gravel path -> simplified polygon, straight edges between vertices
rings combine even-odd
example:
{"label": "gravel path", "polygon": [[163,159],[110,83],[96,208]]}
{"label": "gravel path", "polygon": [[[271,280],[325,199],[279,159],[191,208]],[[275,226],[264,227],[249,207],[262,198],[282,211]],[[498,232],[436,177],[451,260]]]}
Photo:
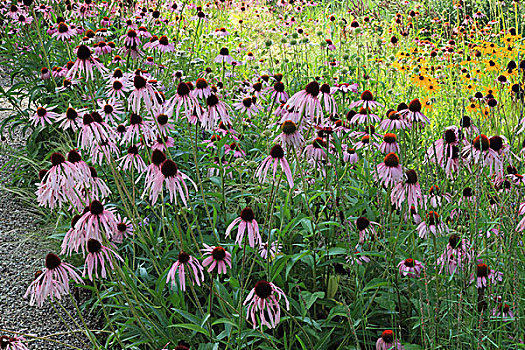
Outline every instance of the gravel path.
{"label": "gravel path", "polygon": [[[86,337],[81,333],[72,334],[65,326],[53,310],[52,305],[48,302],[41,308],[30,306],[27,300],[23,299],[23,295],[34,277],[35,272],[43,267],[44,259],[47,254],[58,250],[52,241],[45,239],[49,232],[45,232],[37,223],[35,215],[30,212],[20,199],[3,189],[10,169],[2,169],[0,173],[0,329],[14,331],[39,337],[47,337],[83,349],[88,349]],[[9,160],[10,150],[23,148],[24,142],[24,136],[17,132],[13,138],[0,141],[0,168]],[[55,342],[33,339],[28,344],[29,349],[61,350],[72,348]],[[63,304],[69,312],[74,315],[74,309],[69,300]],[[70,329],[76,329],[75,325],[69,320],[66,313],[62,311],[62,317],[68,321]],[[9,108],[10,106],[4,98],[0,98],[0,108]],[[10,115],[10,112],[0,111],[0,121]],[[0,84],[5,85],[8,80],[0,78]],[[0,335],[10,335],[0,330]],[[0,70],[0,76],[5,76]]]}

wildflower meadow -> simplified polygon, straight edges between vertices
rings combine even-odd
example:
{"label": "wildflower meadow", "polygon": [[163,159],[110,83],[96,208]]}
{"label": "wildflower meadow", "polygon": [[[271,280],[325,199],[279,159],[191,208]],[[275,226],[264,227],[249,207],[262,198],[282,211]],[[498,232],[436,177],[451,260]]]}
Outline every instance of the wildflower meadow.
{"label": "wildflower meadow", "polygon": [[67,331],[79,338],[80,344],[59,343],[53,336],[19,329],[16,320],[0,332],[0,350],[31,350],[33,341],[45,339],[48,349],[153,349],[158,350],[317,349],[525,349],[525,196],[525,118],[523,114],[525,81],[525,7],[517,0],[218,0],[206,2],[195,0],[3,0],[0,5],[0,65],[9,84],[0,88],[8,116],[0,121],[2,141],[7,141],[16,130],[26,135],[24,147],[9,151],[10,161],[0,170],[4,184],[37,213],[52,249],[35,264],[34,279],[23,280],[25,305],[31,311],[50,304]]}

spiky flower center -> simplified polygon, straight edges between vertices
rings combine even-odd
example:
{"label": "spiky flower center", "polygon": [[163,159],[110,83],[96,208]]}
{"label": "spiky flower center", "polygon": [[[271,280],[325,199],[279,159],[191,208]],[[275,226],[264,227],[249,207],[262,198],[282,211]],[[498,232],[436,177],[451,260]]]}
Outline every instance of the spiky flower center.
{"label": "spiky flower center", "polygon": [[280,159],[284,158],[284,151],[281,145],[277,144],[275,145],[274,145],[270,151],[270,154],[272,158]]}
{"label": "spiky flower center", "polygon": [[89,207],[89,210],[92,215],[99,215],[103,213],[104,209],[104,207],[100,201],[96,200],[95,200],[93,201],[92,201]]}
{"label": "spiky flower center", "polygon": [[181,251],[178,256],[178,261],[182,264],[183,264],[187,263],[190,259],[190,255],[187,253],[183,251]]}
{"label": "spiky flower center", "polygon": [[371,221],[364,217],[359,217],[356,221],[356,225],[359,231],[362,231],[369,227]]}
{"label": "spiky flower center", "polygon": [[449,238],[449,244],[452,249],[456,249],[460,244],[461,243],[461,239],[459,235],[455,234],[452,234]]}
{"label": "spiky flower center", "polygon": [[418,177],[416,171],[412,169],[410,169],[406,171],[407,180],[406,183],[409,184],[416,184],[418,180]]}
{"label": "spiky flower center", "polygon": [[85,45],[80,45],[77,50],[77,55],[78,59],[82,60],[86,60],[90,58],[91,56],[91,50]]}
{"label": "spiky flower center", "polygon": [[397,167],[399,164],[399,157],[394,152],[390,152],[392,153],[387,154],[384,159],[384,164],[388,167]]}
{"label": "spiky flower center", "polygon": [[374,96],[373,95],[369,90],[365,90],[361,95],[361,100],[366,101],[372,101],[374,100]]}
{"label": "spiky flower center", "polygon": [[487,265],[483,263],[481,263],[477,265],[477,270],[476,268],[477,276],[480,277],[487,277],[489,273],[489,269]]}
{"label": "spiky flower center", "polygon": [[255,293],[259,298],[264,299],[270,297],[273,291],[272,287],[270,283],[266,281],[258,281],[255,286]]}
{"label": "spiky flower center", "polygon": [[296,123],[291,120],[287,120],[285,121],[284,121],[281,127],[282,132],[287,135],[291,135],[295,133],[297,129],[297,127]]}
{"label": "spiky flower center", "polygon": [[241,212],[240,216],[243,221],[248,222],[252,222],[254,219],[254,213],[251,207],[245,207]]}
{"label": "spiky flower center", "polygon": [[428,223],[428,225],[436,225],[438,222],[439,224],[439,214],[434,211],[429,211],[426,215],[426,219]]}
{"label": "spiky flower center", "polygon": [[316,81],[312,81],[306,85],[305,90],[308,94],[314,97],[317,97],[320,91],[320,87],[318,83]]}
{"label": "spiky flower center", "polygon": [[383,138],[384,142],[390,144],[392,144],[396,142],[397,140],[397,138],[395,134],[391,133],[386,133]]}
{"label": "spiky flower center", "polygon": [[219,261],[220,261],[224,260],[226,256],[226,252],[225,249],[219,246],[218,246],[213,249],[211,254],[214,260]]}
{"label": "spiky flower center", "polygon": [[489,138],[485,135],[482,135],[484,134],[478,136],[474,139],[473,144],[474,148],[478,150],[485,151],[489,149],[490,147],[490,142]]}
{"label": "spiky flower center", "polygon": [[178,171],[178,168],[174,161],[171,160],[171,159],[167,159],[162,163],[161,168],[161,173],[167,178],[172,177],[176,175]]}
{"label": "spiky flower center", "polygon": [[412,112],[421,112],[422,105],[421,104],[420,100],[416,98],[417,99],[412,100],[409,104],[408,109]]}
{"label": "spiky flower center", "polygon": [[207,97],[206,102],[209,107],[213,107],[217,105],[219,102],[219,100],[216,95],[211,95]]}
{"label": "spiky flower center", "polygon": [[394,339],[394,335],[392,330],[385,330],[384,332],[383,330],[381,337],[383,341],[387,344],[392,344]]}
{"label": "spiky flower center", "polygon": [[100,242],[98,240],[94,239],[89,239],[87,243],[87,246],[88,252],[93,254],[98,252],[101,250],[102,246]]}
{"label": "spiky flower center", "polygon": [[45,259],[45,264],[47,269],[52,270],[59,267],[61,264],[61,259],[56,255],[52,253],[48,253]]}
{"label": "spiky flower center", "polygon": [[57,166],[65,162],[65,157],[60,153],[56,152],[51,155],[50,160],[52,164],[52,166]]}
{"label": "spiky flower center", "polygon": [[504,141],[502,137],[497,135],[492,137],[489,140],[490,148],[497,152],[501,150],[503,147]]}
{"label": "spiky flower center", "polygon": [[410,258],[406,258],[404,262],[405,266],[410,267],[414,267],[415,265],[414,259]]}
{"label": "spiky flower center", "polygon": [[177,89],[177,93],[178,95],[183,97],[189,95],[190,91],[190,89],[187,84],[188,83],[182,82],[178,85]]}

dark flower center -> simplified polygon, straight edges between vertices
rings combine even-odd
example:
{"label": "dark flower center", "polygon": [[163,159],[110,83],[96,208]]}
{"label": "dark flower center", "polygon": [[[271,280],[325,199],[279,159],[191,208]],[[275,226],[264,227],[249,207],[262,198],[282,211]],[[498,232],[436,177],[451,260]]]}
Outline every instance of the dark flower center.
{"label": "dark flower center", "polygon": [[412,112],[420,112],[422,107],[420,102],[417,98],[413,100],[409,103],[408,109]]}
{"label": "dark flower center", "polygon": [[323,84],[322,86],[321,84],[320,91],[323,93],[330,93],[330,89],[331,90],[329,85],[327,84]]}
{"label": "dark flower center", "polygon": [[168,45],[169,41],[167,37],[167,36],[164,35],[159,38],[159,43],[162,45]]}
{"label": "dark flower center", "polygon": [[66,33],[68,31],[68,27],[64,22],[60,22],[58,25],[58,32],[61,33]]}
{"label": "dark flower center", "polygon": [[252,222],[254,219],[254,213],[251,207],[245,207],[241,212],[240,216],[243,221],[248,222]]}
{"label": "dark flower center", "polygon": [[90,58],[91,56],[91,50],[85,45],[80,45],[78,49],[77,50],[77,55],[78,59],[82,60],[86,60]]}
{"label": "dark flower center", "polygon": [[118,125],[117,128],[117,132],[120,133],[124,133],[126,132],[126,128],[125,126],[121,124],[122,125]]}
{"label": "dark flower center", "polygon": [[485,135],[479,135],[474,139],[473,144],[474,148],[478,150],[485,151],[489,149],[490,147],[490,142],[489,138]]}
{"label": "dark flower center", "polygon": [[374,99],[373,95],[369,90],[365,90],[361,95],[361,100],[366,101],[373,101]]}
{"label": "dark flower center", "polygon": [[381,337],[383,341],[387,344],[392,344],[394,339],[394,335],[392,330],[385,330],[384,332],[383,330]]}
{"label": "dark flower center", "polygon": [[444,139],[446,143],[453,143],[457,142],[456,133],[451,129],[446,129],[444,133]]}
{"label": "dark flower center", "polygon": [[137,155],[138,155],[138,150],[137,146],[133,145],[128,148],[128,154]]}
{"label": "dark flower center", "polygon": [[397,167],[399,164],[399,158],[396,153],[390,152],[392,153],[387,154],[384,159],[384,164],[389,167]]}
{"label": "dark flower center", "polygon": [[397,140],[397,138],[395,134],[391,133],[386,133],[383,138],[384,142],[391,144],[396,142]]}
{"label": "dark flower center", "polygon": [[216,261],[220,261],[224,260],[226,256],[226,252],[225,249],[219,246],[216,246],[212,251],[212,256]]}
{"label": "dark flower center", "polygon": [[404,102],[400,103],[397,107],[397,110],[398,112],[404,110],[408,109],[408,105],[405,103]]}
{"label": "dark flower center", "polygon": [[60,153],[56,152],[51,155],[50,160],[52,164],[52,166],[57,166],[61,164],[65,161],[65,157]]}
{"label": "dark flower center", "polygon": [[157,121],[160,125],[164,125],[167,124],[168,120],[168,116],[165,114],[159,114],[157,117]]}
{"label": "dark flower center", "polygon": [[104,207],[100,201],[96,200],[95,200],[93,201],[92,201],[89,207],[89,209],[92,215],[99,215],[103,213],[104,209]]}
{"label": "dark flower center", "polygon": [[356,221],[356,225],[359,231],[363,231],[364,230],[370,225],[370,221],[367,218],[363,217],[359,217]]}
{"label": "dark flower center", "polygon": [[418,177],[416,171],[412,169],[410,169],[406,171],[407,180],[406,183],[411,184],[416,184],[418,180]]}
{"label": "dark flower center", "polygon": [[147,83],[146,79],[143,77],[139,75],[135,75],[134,78],[134,87],[137,89],[141,89],[145,87]]}
{"label": "dark flower center", "polygon": [[287,121],[284,121],[281,127],[282,132],[287,135],[290,135],[296,132],[297,128],[297,126],[294,122],[290,120],[285,120]]}
{"label": "dark flower center", "polygon": [[45,264],[47,269],[52,270],[59,267],[61,264],[61,259],[56,255],[52,253],[48,253],[45,259]]}
{"label": "dark flower center", "polygon": [[367,135],[366,135],[361,138],[361,142],[364,144],[369,144],[370,142],[370,137]]}
{"label": "dark flower center", "polygon": [[429,225],[436,225],[438,222],[439,224],[439,214],[434,211],[429,211],[426,215],[426,219]]}
{"label": "dark flower center", "polygon": [[189,87],[188,86],[185,82],[180,82],[177,88],[177,93],[178,95],[183,97],[189,95],[190,91]]}
{"label": "dark flower center", "polygon": [[123,232],[127,231],[127,225],[124,223],[118,223],[117,226],[117,228],[119,232]]}
{"label": "dark flower center", "polygon": [[481,263],[477,265],[477,269],[476,269],[478,278],[479,277],[487,277],[489,273],[489,269],[487,265],[483,263]]}
{"label": "dark flower center", "polygon": [[253,91],[260,92],[262,90],[262,86],[263,87],[261,82],[258,82],[254,83],[252,87],[255,90]]}
{"label": "dark flower center", "polygon": [[284,158],[284,151],[281,145],[277,144],[275,145],[274,145],[270,151],[270,154],[272,158],[275,158],[280,159]]}
{"label": "dark flower center", "polygon": [[41,170],[40,170],[38,174],[40,181],[44,181],[43,180],[46,175],[48,171],[47,169],[43,169]]}
{"label": "dark flower center", "polygon": [[203,78],[198,78],[196,81],[196,85],[197,89],[203,89],[207,87],[208,87],[208,85],[207,81]]}
{"label": "dark flower center", "polygon": [[104,113],[109,114],[113,113],[114,109],[110,104],[106,104],[103,109],[104,111]]}
{"label": "dark flower center", "polygon": [[314,97],[318,96],[320,89],[319,84],[315,81],[313,81],[306,85],[305,90],[307,93]]}
{"label": "dark flower center", "polygon": [[449,244],[451,247],[451,248],[455,249],[459,246],[461,242],[461,237],[456,234],[452,234],[449,238]]}
{"label": "dark flower center", "polygon": [[319,149],[327,147],[325,142],[322,138],[318,137],[319,138],[314,139],[312,143],[313,147]]}
{"label": "dark flower center", "polygon": [[211,95],[207,97],[206,102],[209,107],[213,107],[217,105],[219,102],[219,100],[216,95]]}
{"label": "dark flower center", "polygon": [[102,246],[101,243],[97,240],[93,239],[89,239],[87,243],[87,248],[89,253],[96,253],[100,251]]}
{"label": "dark flower center", "polygon": [[91,166],[89,168],[90,172],[90,176],[93,178],[97,178],[98,176],[98,174],[95,168]]}
{"label": "dark flower center", "polygon": [[274,90],[278,92],[284,92],[285,87],[283,83],[280,81],[279,81],[274,84]]}
{"label": "dark flower center", "polygon": [[497,152],[501,150],[503,148],[503,144],[504,142],[502,137],[500,136],[494,136],[489,139],[490,148]]}
{"label": "dark flower center", "polygon": [[244,107],[249,108],[252,106],[252,99],[249,97],[242,99],[242,105],[243,103]]}
{"label": "dark flower center", "polygon": [[388,114],[388,118],[391,120],[400,120],[399,112],[398,114],[396,111],[392,111]]}
{"label": "dark flower center", "polygon": [[272,287],[270,283],[266,281],[258,281],[255,285],[255,293],[259,298],[264,299],[268,298],[272,293],[273,291]]}
{"label": "dark flower center", "polygon": [[407,258],[404,263],[407,267],[414,267],[415,264],[413,259],[409,258]]}
{"label": "dark flower center", "polygon": [[132,113],[130,116],[130,124],[132,125],[136,125],[141,124],[143,120],[141,116],[135,113]]}
{"label": "dark flower center", "polygon": [[228,48],[221,48],[220,53],[220,55],[225,56],[229,56],[229,52]]}
{"label": "dark flower center", "polygon": [[75,109],[74,109],[70,107],[66,109],[66,118],[69,120],[75,120],[78,116],[78,114]]}
{"label": "dark flower center", "polygon": [[123,84],[119,81],[117,80],[113,82],[113,86],[112,84],[114,90],[119,90],[123,88]]}
{"label": "dark flower center", "polygon": [[181,251],[178,256],[178,261],[183,264],[187,263],[190,259],[190,255],[187,253],[183,251]]}
{"label": "dark flower center", "polygon": [[73,150],[71,150],[68,154],[67,159],[69,162],[74,163],[80,162],[82,160],[80,155],[77,151]]}
{"label": "dark flower center", "polygon": [[178,168],[174,161],[170,160],[171,159],[167,159],[162,163],[161,167],[161,171],[165,178],[176,176],[177,172],[178,172]]}
{"label": "dark flower center", "polygon": [[42,107],[38,107],[37,110],[37,115],[40,117],[42,117],[46,115],[47,111],[46,109]]}
{"label": "dark flower center", "polygon": [[471,197],[473,194],[472,188],[468,187],[467,187],[463,189],[463,196],[466,197]]}

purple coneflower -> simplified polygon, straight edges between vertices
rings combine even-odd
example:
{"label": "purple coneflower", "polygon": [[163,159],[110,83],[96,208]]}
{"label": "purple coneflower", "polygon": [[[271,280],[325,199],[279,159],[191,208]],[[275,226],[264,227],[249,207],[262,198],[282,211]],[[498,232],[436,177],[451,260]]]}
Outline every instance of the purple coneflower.
{"label": "purple coneflower", "polygon": [[376,114],[372,114],[370,110],[371,109],[366,109],[362,107],[361,107],[358,113],[354,114],[352,118],[348,121],[352,124],[367,124],[376,123],[380,121],[380,119]]}
{"label": "purple coneflower", "polygon": [[476,274],[471,275],[471,280],[476,280],[476,287],[479,289],[488,287],[489,283],[495,284],[498,281],[503,281],[503,273],[496,271],[490,269],[487,264],[483,263],[478,263],[476,267]]}
{"label": "purple coneflower", "polygon": [[188,84],[184,82],[180,82],[177,88],[176,93],[168,102],[171,107],[171,109],[175,111],[176,120],[178,120],[179,114],[182,107],[184,110],[184,115],[189,119],[194,111],[197,112],[197,117],[201,118],[200,117],[200,113],[201,109],[197,108],[199,103],[196,97],[192,94]]}
{"label": "purple coneflower", "polygon": [[395,185],[401,178],[403,174],[403,171],[399,161],[399,158],[396,153],[391,152],[386,155],[383,163],[380,163],[377,167],[377,175],[379,178],[381,184],[387,187],[391,187]]}
{"label": "purple coneflower", "polygon": [[377,239],[377,233],[374,226],[378,226],[380,225],[376,222],[371,221],[367,218],[363,216],[356,218],[355,225],[359,232],[359,243],[362,244],[364,243],[366,238],[373,240]]}
{"label": "purple coneflower", "polygon": [[429,211],[426,215],[425,220],[420,223],[417,228],[417,231],[420,238],[424,239],[428,237],[429,232],[435,235],[443,232],[448,231],[448,227],[441,221],[438,213],[434,211]]}
{"label": "purple coneflower", "polygon": [[383,107],[383,105],[375,101],[373,94],[368,90],[365,90],[361,95],[361,99],[357,101],[353,102],[349,105],[349,108],[362,107],[365,111],[368,110],[372,110],[377,107]]}
{"label": "purple coneflower", "polygon": [[326,149],[326,142],[320,136],[312,141],[312,143],[306,146],[304,152],[308,160],[315,161],[317,161],[326,160],[327,156],[325,149]]}
{"label": "purple coneflower", "polygon": [[230,120],[231,118],[228,112],[229,107],[214,94],[210,94],[206,99],[206,102],[208,109],[204,114],[202,118],[202,124],[205,129],[212,130],[215,126],[219,120],[228,125],[230,124]]}
{"label": "purple coneflower", "polygon": [[258,314],[262,325],[265,325],[269,328],[275,328],[280,321],[280,309],[279,302],[282,297],[284,299],[287,310],[289,309],[289,303],[283,291],[272,283],[265,281],[258,281],[248,295],[243,304],[244,305],[248,305],[247,312],[247,319],[251,319],[252,324],[255,329],[257,324],[256,315],[257,312]]}
{"label": "purple coneflower", "polygon": [[422,197],[420,186],[418,182],[418,177],[416,171],[412,169],[410,169],[405,172],[405,180],[397,183],[393,188],[391,194],[391,201],[394,206],[398,209],[402,208],[403,203],[407,203],[408,207],[413,207],[417,210],[418,206],[418,202]]}
{"label": "purple coneflower", "polygon": [[414,124],[420,124],[424,127],[426,124],[430,124],[430,120],[421,112],[422,106],[420,100],[416,98],[409,103],[408,107],[409,108],[399,112],[409,123]]}
{"label": "purple coneflower", "polygon": [[250,97],[246,97],[241,100],[241,101],[234,103],[233,102],[233,107],[241,113],[245,113],[250,118],[256,115],[262,110],[262,106],[260,106],[257,102],[257,98],[254,96]]}
{"label": "purple coneflower", "polygon": [[270,260],[274,259],[277,254],[279,254],[282,248],[282,244],[281,244],[276,241],[275,241],[271,243],[266,242],[262,243],[259,248],[259,253],[263,259],[270,259]]}
{"label": "purple coneflower", "polygon": [[137,72],[133,78],[133,90],[128,99],[128,102],[131,106],[133,113],[139,113],[141,105],[141,101],[143,100],[145,104],[147,110],[151,110],[156,102],[156,98],[155,94],[156,90],[152,85],[152,81],[148,81],[145,77],[141,75]]}
{"label": "purple coneflower", "polygon": [[68,78],[73,79],[78,75],[80,78],[80,73],[84,74],[86,79],[93,80],[94,76],[93,71],[93,66],[103,75],[107,70],[102,63],[92,56],[91,49],[85,45],[81,44],[76,50],[77,58],[72,67],[68,70],[67,75]]}
{"label": "purple coneflower", "polygon": [[178,256],[177,261],[173,264],[168,273],[166,283],[171,283],[172,287],[174,287],[177,280],[176,275],[178,274],[179,287],[182,291],[186,291],[186,274],[185,270],[189,270],[189,277],[193,284],[201,285],[201,283],[204,279],[203,268],[199,261],[194,257],[183,251],[181,251]]}
{"label": "purple coneflower", "polygon": [[381,337],[377,340],[376,345],[376,350],[404,350],[404,348],[399,341],[400,340],[394,339],[394,334],[392,330],[386,330],[382,332]]}
{"label": "purple coneflower", "polygon": [[146,169],[146,166],[138,151],[138,147],[135,145],[133,145],[128,148],[128,151],[126,155],[119,159],[120,163],[119,165],[121,169],[125,171],[131,169],[139,172],[139,173]]}
{"label": "purple coneflower", "polygon": [[320,85],[315,81],[311,81],[313,82],[308,83],[304,89],[298,92],[288,99],[285,106],[286,110],[297,110],[299,116],[302,116],[304,111],[308,121],[316,117],[323,115],[322,107],[320,102],[318,98],[320,91]]}
{"label": "purple coneflower", "polygon": [[195,83],[195,90],[191,91],[193,95],[198,98],[205,99],[211,95],[212,91],[208,84],[208,82],[203,78],[198,78]]}
{"label": "purple coneflower", "polygon": [[37,304],[40,308],[48,297],[59,299],[64,295],[69,294],[69,280],[71,279],[80,284],[83,284],[82,280],[71,265],[62,261],[58,256],[50,252],[46,257],[45,262],[45,267],[42,271],[38,273],[35,279],[31,284],[24,295],[24,299],[30,296],[30,305]]}
{"label": "purple coneflower", "polygon": [[217,274],[226,274],[228,265],[231,270],[231,254],[224,249],[223,247],[219,246],[209,246],[204,244],[205,248],[203,251],[203,258],[205,257],[202,264],[205,267],[210,266],[207,271],[211,273],[217,266]]}
{"label": "purple coneflower", "polygon": [[10,336],[12,337],[5,336],[1,336],[0,339],[0,349],[5,350],[29,350],[25,344],[22,342],[26,340],[26,339],[20,336]]}
{"label": "purple coneflower", "polygon": [[403,260],[398,264],[399,272],[402,276],[407,276],[411,278],[419,278],[422,270],[424,267],[422,263],[418,261],[411,258],[408,258]]}
{"label": "purple coneflower", "polygon": [[169,41],[168,37],[166,35],[162,35],[156,43],[156,44],[153,49],[160,51],[162,53],[166,53],[175,51],[175,47],[174,43],[170,42]]}
{"label": "purple coneflower", "polygon": [[89,279],[93,282],[93,271],[96,278],[99,278],[98,272],[98,268],[100,265],[100,277],[104,280],[107,276],[107,264],[112,271],[114,269],[112,259],[123,261],[123,260],[115,251],[108,247],[103,246],[98,240],[92,239],[87,240],[87,249],[88,253],[85,260],[85,264],[83,272],[83,277],[87,274]]}
{"label": "purple coneflower", "polygon": [[67,41],[77,34],[77,31],[63,22],[60,22],[57,27],[57,30],[51,36],[57,38],[57,40],[66,41]]}
{"label": "purple coneflower", "polygon": [[439,257],[437,262],[440,266],[440,273],[446,268],[448,273],[452,275],[456,272],[458,268],[463,268],[469,265],[472,259],[473,255],[469,241],[466,239],[461,239],[461,237],[456,234],[452,234],[449,238],[448,243],[443,254]]}
{"label": "purple coneflower", "polygon": [[129,123],[130,125],[126,128],[126,132],[122,138],[122,143],[134,142],[139,140],[142,138],[148,141],[151,141],[155,139],[155,134],[152,121],[145,119],[137,113],[131,113],[129,119]]}
{"label": "purple coneflower", "polygon": [[116,229],[112,237],[112,242],[117,243],[122,243],[125,236],[132,235],[133,233],[133,226],[129,219],[125,217],[123,219],[118,213],[116,216]]}
{"label": "purple coneflower", "polygon": [[406,121],[400,114],[398,111],[396,111],[390,110],[387,114],[387,118],[380,122],[380,128],[384,130],[399,130],[399,129],[403,130],[409,128],[409,124]]}
{"label": "purple coneflower", "polygon": [[256,175],[262,183],[266,176],[271,166],[273,170],[273,180],[275,183],[275,179],[277,170],[277,165],[280,164],[281,168],[285,174],[291,189],[294,185],[292,173],[289,165],[284,155],[284,151],[280,144],[275,144],[272,148],[268,157],[263,160],[256,171]]}
{"label": "purple coneflower", "polygon": [[150,194],[149,199],[155,204],[159,195],[162,191],[163,185],[164,183],[168,191],[170,202],[175,201],[177,204],[177,193],[178,193],[186,207],[189,196],[189,192],[185,180],[188,180],[194,187],[197,191],[197,185],[185,174],[179,171],[177,166],[174,161],[170,159],[165,159],[160,166],[160,172],[157,172],[154,178],[150,178],[146,183],[143,197],[146,193]]}
{"label": "purple coneflower", "polygon": [[97,200],[93,200],[87,208],[86,206],[84,213],[75,226],[75,229],[84,231],[85,233],[86,241],[92,238],[102,242],[102,232],[103,230],[106,238],[110,239],[116,229],[116,224],[117,224],[114,213],[112,209],[106,210],[101,202]]}
{"label": "purple coneflower", "polygon": [[38,107],[36,111],[30,118],[31,121],[34,126],[41,125],[43,128],[47,122],[47,124],[52,124],[54,119],[58,118],[58,114],[57,114],[51,111],[57,106],[53,106],[55,107]]}
{"label": "purple coneflower", "polygon": [[399,145],[397,142],[397,137],[395,134],[391,133],[385,133],[383,137],[383,142],[380,144],[379,149],[382,153],[386,154],[391,153],[399,153],[400,149]]}
{"label": "purple coneflower", "polygon": [[288,149],[292,147],[296,149],[300,149],[304,142],[303,136],[301,134],[299,128],[296,123],[291,120],[285,120],[281,125],[280,130],[281,128],[281,132],[274,140],[274,142],[279,142],[283,144]]}
{"label": "purple coneflower", "polygon": [[112,136],[112,131],[109,127],[104,121],[99,113],[95,111],[89,114],[87,113],[83,115],[82,122],[83,123],[78,134],[78,144],[81,149],[91,149],[96,144],[108,139]]}
{"label": "purple coneflower", "polygon": [[215,63],[226,63],[231,64],[233,61],[232,55],[231,57],[228,49],[223,47],[222,49],[221,47],[219,54],[214,60]]}
{"label": "purple coneflower", "polygon": [[248,242],[251,248],[255,248],[256,244],[258,247],[262,242],[258,224],[255,219],[255,215],[251,207],[245,207],[241,212],[240,216],[232,221],[225,231],[225,236],[228,237],[235,226],[240,222],[238,229],[235,242],[241,247],[244,236],[246,230],[248,234]]}

